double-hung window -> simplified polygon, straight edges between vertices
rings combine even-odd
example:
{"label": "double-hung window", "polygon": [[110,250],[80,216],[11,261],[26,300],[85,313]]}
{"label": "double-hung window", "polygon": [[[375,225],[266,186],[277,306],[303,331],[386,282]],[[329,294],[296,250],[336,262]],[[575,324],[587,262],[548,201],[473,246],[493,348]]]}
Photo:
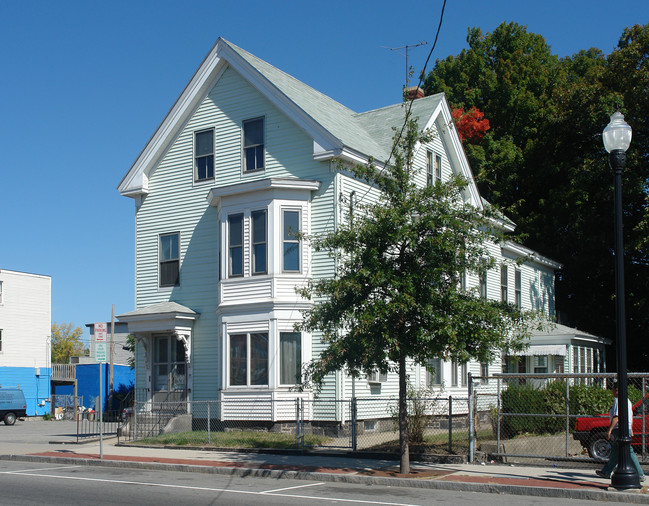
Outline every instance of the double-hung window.
{"label": "double-hung window", "polygon": [[244,166],[244,172],[249,172],[259,170],[263,170],[265,167],[264,160],[265,156],[264,135],[264,118],[257,118],[255,119],[247,120],[243,122],[243,144]]}
{"label": "double-hung window", "polygon": [[451,364],[451,374],[452,372],[451,381],[451,386],[453,387],[457,387],[458,385],[458,362],[454,359]]}
{"label": "double-hung window", "polygon": [[443,384],[443,362],[441,358],[429,359],[429,365],[427,373],[428,379],[428,384],[432,386],[438,386]]}
{"label": "double-hung window", "polygon": [[252,274],[263,274],[267,272],[267,214],[265,209],[251,212],[252,230]]}
{"label": "double-hung window", "polygon": [[195,180],[198,181],[214,178],[214,129],[210,129],[204,131],[196,132],[195,135],[194,150]]}
{"label": "double-hung window", "polygon": [[481,383],[486,384],[489,382],[488,375],[489,377],[489,366],[487,362],[481,362],[480,365],[480,369]]}
{"label": "double-hung window", "polygon": [[508,302],[508,269],[506,265],[501,265],[501,302]]}
{"label": "double-hung window", "polygon": [[179,233],[173,233],[169,234],[162,234],[159,238],[159,287],[171,287],[179,285]]}
{"label": "double-hung window", "polygon": [[435,154],[435,180],[436,182],[440,182],[442,178],[442,159],[440,155],[439,154]]}
{"label": "double-hung window", "polygon": [[230,215],[228,218],[229,250],[228,260],[229,268],[229,277],[243,276],[243,213]]}
{"label": "double-hung window", "polygon": [[263,386],[268,385],[268,333],[247,333],[245,334],[233,334],[229,336],[230,360],[230,369],[229,373],[231,386]]}
{"label": "double-hung window", "polygon": [[300,242],[297,236],[300,231],[300,211],[294,210],[282,210],[283,233],[282,238],[283,238],[282,245],[283,250],[282,259],[284,272],[300,272],[301,268],[300,261]]}
{"label": "double-hung window", "polygon": [[426,169],[427,181],[427,185],[431,187],[434,183],[434,179],[433,158],[433,154],[431,151],[427,151],[427,164]]}
{"label": "double-hung window", "polygon": [[522,308],[522,296],[521,285],[522,287],[521,278],[521,273],[520,269],[515,269],[515,303],[517,308]]}
{"label": "double-hung window", "polygon": [[301,382],[301,372],[302,364],[301,359],[302,355],[301,348],[301,333],[297,332],[280,332],[280,385],[294,385]]}
{"label": "double-hung window", "polygon": [[479,274],[479,289],[480,297],[484,299],[488,298],[487,297],[487,276],[486,272]]}

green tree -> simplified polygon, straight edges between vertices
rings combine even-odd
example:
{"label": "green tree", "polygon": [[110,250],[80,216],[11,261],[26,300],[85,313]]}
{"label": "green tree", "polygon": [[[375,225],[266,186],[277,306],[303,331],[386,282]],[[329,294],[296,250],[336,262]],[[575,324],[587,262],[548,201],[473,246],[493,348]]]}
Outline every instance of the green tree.
{"label": "green tree", "polygon": [[71,357],[75,356],[86,355],[86,350],[82,340],[83,330],[79,327],[73,328],[72,323],[61,323],[63,324],[52,323],[51,328],[51,359],[53,364],[65,364],[69,363]]}
{"label": "green tree", "polygon": [[128,334],[126,340],[126,344],[122,347],[129,352],[129,356],[127,362],[130,368],[133,369],[135,368],[135,356],[136,340],[134,334]]}
{"label": "green tree", "polygon": [[[565,322],[600,336],[615,339],[613,235],[613,181],[601,140],[601,132],[618,105],[634,130],[634,138],[628,153],[623,185],[625,247],[628,262],[626,267],[628,330],[630,369],[643,369],[649,357],[649,350],[643,344],[649,336],[649,239],[649,100],[649,25],[632,27],[625,30],[616,49],[608,56],[595,48],[580,51],[573,56],[560,59],[552,54],[543,38],[514,23],[504,23],[485,35],[477,28],[469,29],[468,49],[437,63],[426,79],[426,94],[445,91],[453,107],[476,108],[483,112],[491,127],[481,142],[463,143],[482,195],[503,210],[517,225],[518,241],[564,264],[556,282],[556,304]],[[609,366],[613,366],[615,355],[609,352]]]}
{"label": "green tree", "polygon": [[409,472],[407,409],[407,360],[425,365],[434,357],[464,361],[475,359],[486,361],[492,359],[499,349],[520,349],[523,336],[527,335],[527,316],[513,306],[481,298],[473,291],[463,289],[459,273],[483,273],[495,264],[486,245],[503,237],[494,225],[496,218],[489,210],[481,211],[461,199],[466,182],[458,179],[421,188],[414,184],[413,153],[417,140],[429,140],[418,135],[416,123],[410,120],[407,131],[397,145],[394,165],[381,170],[371,163],[349,169],[359,179],[368,181],[380,190],[381,196],[376,203],[357,203],[350,218],[335,230],[312,239],[316,251],[324,251],[336,259],[337,268],[335,277],[313,279],[299,294],[315,301],[311,309],[304,312],[300,329],[312,332],[321,332],[325,347],[319,358],[306,365],[305,385],[320,386],[329,373],[345,369],[356,377],[362,373],[396,371],[399,377],[399,432],[402,474]]}

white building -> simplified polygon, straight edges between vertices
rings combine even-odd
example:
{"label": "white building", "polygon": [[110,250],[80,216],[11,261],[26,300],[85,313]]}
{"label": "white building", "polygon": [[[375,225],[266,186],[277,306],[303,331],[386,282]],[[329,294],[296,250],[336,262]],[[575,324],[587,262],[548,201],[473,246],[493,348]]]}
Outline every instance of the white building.
{"label": "white building", "polygon": [[43,403],[49,396],[51,309],[51,276],[0,269],[0,386],[19,386],[25,393],[28,404],[28,415],[46,413],[49,407]]}
{"label": "white building", "polygon": [[[146,391],[150,400],[288,400],[313,397],[311,392],[298,392],[293,388],[297,370],[321,351],[320,336],[297,333],[292,329],[309,303],[296,295],[295,286],[304,286],[309,278],[333,276],[333,259],[296,240],[290,230],[318,233],[336,227],[347,213],[341,199],[363,194],[376,199],[376,191],[335,166],[338,161],[354,163],[387,160],[392,146],[393,127],[402,125],[404,114],[402,103],[358,114],[229,42],[220,38],[117,188],[135,202],[136,308],[118,317],[136,337],[136,388]],[[489,246],[499,265],[483,279],[468,277],[468,285],[481,286],[485,295],[554,317],[554,273],[561,265],[515,243]],[[466,197],[478,209],[485,205],[476,187],[444,94],[414,100],[412,111],[420,126],[436,133],[432,141],[419,147],[414,161],[420,170],[419,185],[458,173],[470,181]],[[397,395],[397,373],[353,380],[340,372],[324,385],[321,397],[343,399],[355,396],[384,396]],[[444,382],[450,394],[457,388],[466,395],[465,375],[502,371],[500,362],[493,364],[444,364],[432,378],[425,367],[415,366],[411,378],[417,387]],[[268,412],[262,416],[281,419],[282,413]],[[505,219],[502,226],[513,231],[515,225]]]}

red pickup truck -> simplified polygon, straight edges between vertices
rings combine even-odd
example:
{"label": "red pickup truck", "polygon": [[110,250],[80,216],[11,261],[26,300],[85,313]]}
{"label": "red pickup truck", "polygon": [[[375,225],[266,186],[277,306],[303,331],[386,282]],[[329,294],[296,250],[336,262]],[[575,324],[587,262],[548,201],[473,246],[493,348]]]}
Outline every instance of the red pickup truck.
{"label": "red pickup truck", "polygon": [[[590,417],[577,417],[573,434],[573,438],[579,441],[583,447],[587,449],[590,457],[599,460],[607,460],[611,450],[611,442],[606,437],[609,425],[609,414]],[[649,393],[644,398],[637,402],[633,407],[633,430],[632,445],[636,453],[640,453],[642,448],[643,438],[645,446],[649,448]]]}

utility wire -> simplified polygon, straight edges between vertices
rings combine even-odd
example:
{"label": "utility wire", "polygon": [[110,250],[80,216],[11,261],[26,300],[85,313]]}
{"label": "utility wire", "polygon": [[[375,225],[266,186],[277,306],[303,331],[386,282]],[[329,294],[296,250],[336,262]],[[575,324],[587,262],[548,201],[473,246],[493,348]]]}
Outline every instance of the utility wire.
{"label": "utility wire", "polygon": [[[447,0],[444,0],[441,11],[439,23],[433,44],[426,60],[422,71],[421,71],[417,88],[420,87],[424,78],[427,66],[435,48],[438,40],[443,21],[444,13]],[[410,118],[412,106],[416,96],[414,93],[409,102],[404,121],[398,136],[393,144],[392,149],[385,163],[386,166],[389,165],[391,159],[394,155],[396,147],[399,143]],[[360,204],[372,188],[371,185],[358,201],[357,204]]]}

